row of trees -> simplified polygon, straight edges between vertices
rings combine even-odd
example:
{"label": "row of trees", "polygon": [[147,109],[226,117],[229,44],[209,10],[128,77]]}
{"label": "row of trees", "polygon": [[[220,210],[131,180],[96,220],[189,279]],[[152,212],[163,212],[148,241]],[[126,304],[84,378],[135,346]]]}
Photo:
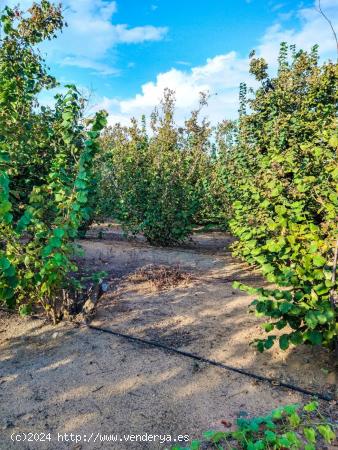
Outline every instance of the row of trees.
{"label": "row of trees", "polygon": [[26,15],[17,8],[5,8],[0,18],[3,32],[0,49],[0,300],[10,307],[18,307],[21,314],[28,314],[33,304],[41,305],[55,322],[60,318],[64,290],[73,282],[69,274],[77,270],[73,257],[75,249],[73,242],[82,223],[89,218],[88,195],[91,186],[92,164],[95,155],[99,148],[98,141],[100,132],[106,123],[106,113],[102,112],[86,123],[82,120],[84,102],[75,86],[67,86],[66,95],[57,95],[54,108],[39,108],[37,97],[42,89],[54,87],[57,81],[50,76],[36,47],[42,40],[53,38],[63,25],[61,8],[43,0],[40,5],[34,4]]}
{"label": "row of trees", "polygon": [[273,329],[286,330],[279,339],[280,348],[286,349],[290,344],[311,343],[332,347],[337,335],[337,309],[334,298],[337,287],[334,259],[337,234],[337,145],[338,65],[328,62],[320,65],[316,46],[309,54],[282,43],[277,74],[269,77],[267,63],[252,52],[250,69],[261,86],[254,92],[242,85],[240,91],[240,119],[234,122],[225,121],[214,128],[200,116],[208,98],[202,94],[200,104],[183,126],[177,126],[174,120],[175,100],[173,91],[166,90],[160,107],[154,111],[149,122],[132,120],[130,127],[115,126],[106,129],[106,114],[102,111],[90,120],[83,117],[85,101],[74,86],[68,86],[67,94],[56,96],[54,108],[39,107],[37,97],[41,90],[56,86],[56,80],[49,75],[36,47],[42,40],[53,38],[63,25],[61,9],[44,0],[24,14],[18,9],[6,8],[1,17],[3,33],[0,50],[0,299],[13,308],[16,304],[22,313],[28,313],[32,304],[39,303],[57,321],[60,317],[63,293],[75,280],[72,275],[76,270],[74,240],[94,218],[109,217],[117,219],[128,233],[141,233],[154,245],[174,245],[188,238],[196,224],[215,223],[230,230],[238,238],[233,251],[259,268],[268,281],[276,284],[276,289],[251,288],[238,284],[239,288],[255,293],[257,297],[252,306],[258,315],[266,315],[270,320],[264,325],[269,336],[255,343],[260,351],[270,348],[277,339]]}
{"label": "row of trees", "polygon": [[[338,95],[338,65],[330,62],[319,65],[317,46],[308,54],[282,43],[279,58],[279,66],[277,76],[269,78],[265,61],[252,55],[251,71],[262,85],[249,100],[243,97],[242,115],[239,122],[238,137],[234,150],[228,153],[226,165],[228,199],[232,205],[230,229],[239,240],[234,250],[250,263],[260,267],[267,280],[276,284],[278,289],[252,289],[258,296],[253,305],[257,313],[273,320],[265,325],[266,332],[272,332],[274,328],[287,330],[279,339],[280,348],[286,349],[290,344],[310,343],[332,346],[337,337],[337,307],[333,298],[337,289],[335,260],[337,256],[338,216],[338,176],[337,153],[338,142],[337,121]],[[272,346],[277,336],[272,333],[264,340],[257,340],[259,351]],[[238,286],[250,291],[246,286]]]}
{"label": "row of trees", "polygon": [[115,217],[129,233],[135,234],[142,232],[149,242],[156,245],[174,245],[184,240],[191,234],[194,224],[219,220],[224,215],[224,206],[221,199],[224,189],[215,174],[220,171],[219,161],[212,153],[212,146],[210,140],[212,129],[206,120],[199,121],[200,112],[207,100],[202,94],[199,108],[192,112],[184,127],[178,127],[174,120],[175,97],[173,91],[166,90],[160,108],[155,110],[151,117],[149,134],[145,118],[139,123],[133,118],[130,127],[122,127],[118,124],[105,130],[101,138],[102,151],[96,162],[101,174],[97,191],[97,213],[102,216]]}
{"label": "row of trees", "polygon": [[277,339],[273,329],[286,330],[279,338],[280,348],[285,349],[291,344],[309,343],[332,346],[337,336],[337,309],[334,299],[337,283],[335,278],[334,255],[337,251],[338,174],[337,157],[337,145],[338,65],[331,62],[320,64],[316,45],[309,54],[282,43],[280,51],[278,72],[273,78],[268,75],[268,66],[263,59],[251,54],[250,70],[261,86],[255,91],[249,91],[244,84],[240,89],[240,118],[238,122],[224,122],[213,130],[207,122],[198,118],[207,98],[202,97],[199,109],[193,112],[182,128],[174,124],[174,100],[172,92],[166,91],[160,112],[156,110],[151,118],[151,134],[147,134],[145,120],[140,127],[135,120],[130,128],[116,126],[106,131],[102,138],[103,152],[98,160],[103,175],[99,184],[99,212],[118,219],[129,233],[143,232],[151,244],[171,245],[183,240],[191,233],[194,224],[209,221],[227,227],[238,239],[233,251],[251,264],[259,267],[269,282],[276,284],[276,289],[255,289],[236,283],[237,287],[258,295],[252,306],[257,314],[272,319],[263,326],[270,335],[255,342],[259,350],[269,349]]}

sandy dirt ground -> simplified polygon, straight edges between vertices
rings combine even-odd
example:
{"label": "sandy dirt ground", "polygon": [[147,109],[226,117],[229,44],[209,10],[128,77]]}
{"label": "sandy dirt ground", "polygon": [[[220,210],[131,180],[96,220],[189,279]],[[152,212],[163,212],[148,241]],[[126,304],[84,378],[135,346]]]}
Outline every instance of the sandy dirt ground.
{"label": "sandy dirt ground", "polygon": [[[149,247],[141,238],[133,240],[124,239],[118,227],[93,227],[81,244],[86,251],[79,264],[87,271],[106,270],[110,288],[100,299],[92,325],[162,343],[168,346],[193,353],[275,379],[275,384],[259,382],[249,377],[159,349],[100,332],[69,322],[53,326],[38,318],[22,319],[3,313],[0,317],[0,449],[164,449],[172,446],[163,438],[175,440],[181,434],[197,439],[207,429],[222,429],[221,420],[235,421],[237,417],[262,414],[279,405],[307,401],[309,397],[278,386],[278,381],[292,383],[312,391],[335,396],[337,368],[333,356],[323,349],[300,346],[283,352],[275,348],[263,354],[256,353],[249,342],[264,334],[255,315],[248,315],[248,306],[253,298],[231,287],[234,279],[256,286],[263,284],[259,275],[231,256],[228,248],[233,239],[225,233],[196,233],[188,245],[171,249]],[[147,275],[150,266],[162,265],[180,271],[185,275],[183,280],[159,287]],[[125,441],[126,435],[142,435],[145,440],[145,433],[162,436],[154,442]],[[31,442],[13,442],[11,436],[33,433]],[[322,402],[328,414],[335,414],[336,402]],[[107,442],[105,435],[113,435],[117,442]],[[80,442],[69,442],[71,432]]]}

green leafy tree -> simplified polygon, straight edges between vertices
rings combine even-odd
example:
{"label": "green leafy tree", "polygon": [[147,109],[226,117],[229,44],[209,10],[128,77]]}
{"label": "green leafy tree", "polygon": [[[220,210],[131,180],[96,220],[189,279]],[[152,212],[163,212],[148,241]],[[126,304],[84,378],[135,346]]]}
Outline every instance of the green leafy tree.
{"label": "green leafy tree", "polygon": [[51,316],[55,323],[60,317],[63,290],[69,285],[69,274],[77,269],[73,261],[74,249],[73,241],[82,222],[88,219],[88,193],[91,183],[90,176],[93,159],[99,148],[97,141],[106,121],[105,113],[99,113],[85,126],[82,118],[84,101],[75,86],[67,86],[68,92],[64,95],[57,95],[55,109],[38,107],[37,96],[42,89],[55,86],[55,80],[48,75],[44,63],[35,46],[44,40],[53,38],[63,25],[60,7],[43,0],[40,4],[33,4],[26,14],[18,9],[4,8],[1,18],[4,35],[0,43],[0,223],[1,242],[0,253],[0,299],[10,307],[18,306],[22,314],[28,314],[32,304],[40,304]]}
{"label": "green leafy tree", "polygon": [[116,217],[122,224],[126,231],[135,234],[141,232],[152,245],[173,245],[184,240],[191,232],[205,193],[204,183],[207,179],[210,127],[206,121],[198,122],[199,111],[206,99],[202,96],[200,108],[194,111],[184,127],[176,127],[174,120],[174,111],[175,101],[173,92],[166,89],[160,110],[155,110],[151,117],[151,136],[147,131],[144,118],[140,126],[134,118],[130,128],[117,125],[103,134],[102,139],[103,154],[99,157],[97,164],[102,174],[99,184],[99,212],[103,215]]}
{"label": "green leafy tree", "polygon": [[[333,255],[337,234],[337,215],[338,207],[337,184],[338,177],[337,158],[338,135],[337,131],[338,65],[330,62],[319,65],[317,46],[309,54],[282,43],[280,52],[278,74],[274,77],[268,77],[266,61],[251,54],[251,71],[261,85],[251,98],[242,87],[242,104],[238,135],[238,143],[227,158],[227,181],[228,193],[232,206],[230,226],[232,231],[239,240],[234,250],[251,264],[259,266],[269,282],[276,283],[277,289],[255,289],[236,284],[241,288],[258,295],[252,306],[258,315],[265,315],[273,320],[264,326],[267,331],[286,329],[279,339],[280,348],[285,349],[291,344],[310,343],[333,347],[337,334],[337,308],[333,300],[333,293],[337,288],[333,264]],[[271,348],[277,336],[272,334],[265,339],[256,341],[259,350]]]}

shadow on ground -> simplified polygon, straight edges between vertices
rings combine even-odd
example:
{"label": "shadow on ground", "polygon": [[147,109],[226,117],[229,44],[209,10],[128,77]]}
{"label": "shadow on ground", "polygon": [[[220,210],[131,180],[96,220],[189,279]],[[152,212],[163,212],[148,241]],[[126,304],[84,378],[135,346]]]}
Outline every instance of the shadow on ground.
{"label": "shadow on ground", "polygon": [[[188,285],[174,286],[168,290],[158,292],[151,283],[123,280],[102,299],[93,325],[109,327],[113,330],[160,342],[179,349],[187,350],[212,359],[286,382],[293,383],[311,391],[333,394],[336,386],[336,362],[332,353],[321,348],[305,346],[292,347],[286,352],[280,351],[276,346],[270,351],[263,354],[257,353],[249,343],[266,335],[260,326],[263,321],[248,313],[248,307],[254,298],[232,287],[233,281],[237,280],[253,286],[267,286],[259,274],[240,261],[232,257],[229,251],[229,246],[233,241],[232,237],[225,233],[214,232],[197,234],[186,249],[159,249],[132,242],[115,242],[109,240],[86,242],[87,257],[92,259],[92,255],[99,249],[103,258],[107,258],[108,264],[124,266],[132,271],[147,264],[164,264],[177,267],[192,274],[193,279]],[[114,255],[110,261],[108,255]]]}
{"label": "shadow on ground", "polygon": [[[251,378],[202,363],[155,348],[133,342],[69,323],[62,323],[55,327],[39,319],[22,319],[4,314],[0,318],[0,425],[0,449],[142,449],[163,449],[172,446],[159,440],[155,443],[124,442],[123,434],[158,434],[176,437],[180,434],[195,438],[208,428],[221,429],[221,419],[233,421],[239,416],[262,414],[281,404],[307,401],[306,396],[265,383],[257,382]],[[93,324],[159,342],[258,373],[292,382],[312,390],[331,391],[334,383],[334,363],[327,352],[321,349],[298,348],[284,353],[274,350],[262,355],[255,353],[247,343],[262,334],[257,319],[246,312],[252,298],[231,287],[234,278],[253,285],[261,282],[258,275],[230,256],[228,249],[231,237],[223,233],[201,234],[184,249],[156,249],[139,242],[111,238],[103,233],[103,240],[88,239],[82,242],[86,253],[81,262],[86,270],[106,270],[110,277],[111,289],[101,300]],[[188,282],[159,292],[150,281],[132,281],[127,275],[148,264],[162,264],[179,267],[193,276]],[[13,443],[10,435],[24,432],[51,433],[51,442],[39,443],[31,442]],[[82,442],[66,442],[62,440],[63,432],[80,434]],[[117,435],[123,441],[106,443],[98,435]]]}

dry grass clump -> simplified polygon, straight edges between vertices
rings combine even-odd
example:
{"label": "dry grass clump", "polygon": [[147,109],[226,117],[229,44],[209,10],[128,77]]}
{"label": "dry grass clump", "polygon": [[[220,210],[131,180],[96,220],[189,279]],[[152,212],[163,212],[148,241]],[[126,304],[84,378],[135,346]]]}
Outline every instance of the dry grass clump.
{"label": "dry grass clump", "polygon": [[177,266],[173,267],[169,266],[149,264],[136,270],[133,274],[128,277],[128,280],[137,283],[149,282],[152,286],[158,290],[165,290],[179,285],[186,284],[192,280],[192,275],[182,270]]}

